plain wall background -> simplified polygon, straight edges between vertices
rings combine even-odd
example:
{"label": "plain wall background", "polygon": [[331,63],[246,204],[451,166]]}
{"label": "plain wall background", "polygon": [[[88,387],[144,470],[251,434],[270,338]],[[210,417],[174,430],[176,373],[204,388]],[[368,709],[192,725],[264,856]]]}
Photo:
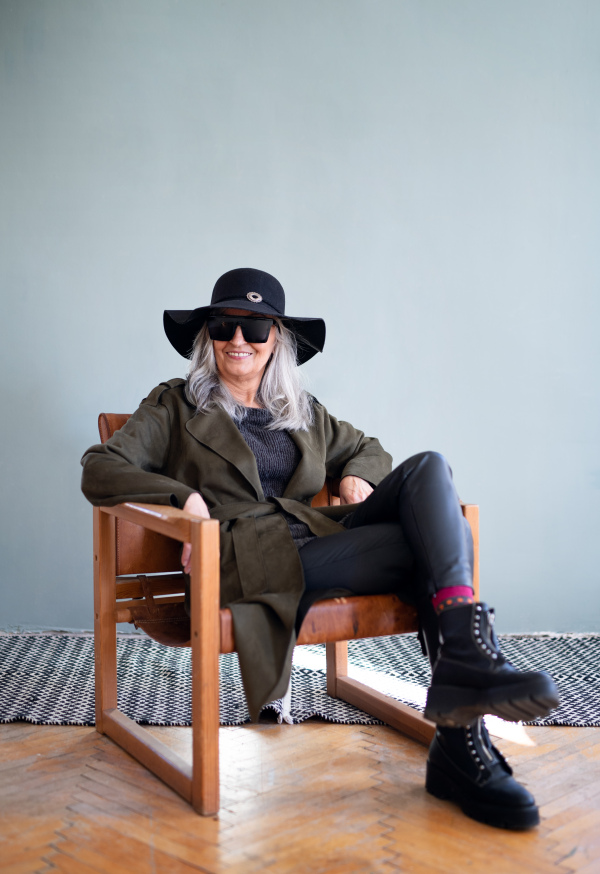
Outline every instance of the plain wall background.
{"label": "plain wall background", "polygon": [[216,277],[235,266],[255,266],[274,273],[286,287],[290,315],[322,315],[328,322],[327,352],[306,366],[312,392],[335,414],[380,437],[397,461],[429,447],[449,456],[461,497],[481,505],[482,589],[503,631],[595,630],[600,618],[598,327],[600,259],[600,5],[592,0],[279,0],[0,0],[0,246],[2,391],[1,626],[92,627],[91,509],[79,491],[79,455],[96,440],[98,411],[131,411],[156,383],[185,373],[185,364],[162,334],[162,308],[190,308],[207,302]]}

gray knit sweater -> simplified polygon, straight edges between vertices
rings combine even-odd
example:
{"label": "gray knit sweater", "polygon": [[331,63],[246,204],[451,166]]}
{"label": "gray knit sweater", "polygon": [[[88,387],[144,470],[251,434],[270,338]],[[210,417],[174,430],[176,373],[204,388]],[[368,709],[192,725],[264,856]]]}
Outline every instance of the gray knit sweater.
{"label": "gray knit sweater", "polygon": [[[268,430],[268,426],[272,420],[271,414],[266,409],[246,408],[246,415],[244,419],[236,423],[240,432],[256,458],[259,477],[265,498],[272,497],[282,497],[287,486],[301,458],[300,451],[288,432],[283,430]],[[314,537],[307,525],[286,513],[282,513],[289,527],[298,550]]]}

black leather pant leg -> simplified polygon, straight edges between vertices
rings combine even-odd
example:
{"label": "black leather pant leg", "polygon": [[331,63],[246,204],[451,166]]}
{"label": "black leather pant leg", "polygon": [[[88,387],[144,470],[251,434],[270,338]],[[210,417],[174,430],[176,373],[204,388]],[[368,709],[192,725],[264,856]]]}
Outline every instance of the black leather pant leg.
{"label": "black leather pant leg", "polygon": [[413,604],[418,596],[415,578],[415,562],[400,525],[396,522],[384,522],[356,528],[325,537],[315,538],[300,549],[299,554],[303,567],[306,592],[339,589],[357,595],[382,594],[397,594]]}
{"label": "black leather pant leg", "polygon": [[473,570],[473,544],[470,527],[463,515],[453,482],[451,469],[443,456],[435,452],[424,452],[410,458],[401,464],[379,484],[372,494],[356,509],[345,525],[349,530],[366,525],[395,521],[399,522],[414,559],[420,576],[430,595],[448,586],[472,586]]}
{"label": "black leather pant leg", "polygon": [[419,580],[416,572],[414,559],[398,522],[384,522],[356,528],[326,537],[315,538],[300,549],[299,554],[303,568],[306,589],[299,608],[297,622],[298,630],[311,604],[325,597],[335,597],[343,595],[397,594],[401,599],[415,604],[419,596]]}

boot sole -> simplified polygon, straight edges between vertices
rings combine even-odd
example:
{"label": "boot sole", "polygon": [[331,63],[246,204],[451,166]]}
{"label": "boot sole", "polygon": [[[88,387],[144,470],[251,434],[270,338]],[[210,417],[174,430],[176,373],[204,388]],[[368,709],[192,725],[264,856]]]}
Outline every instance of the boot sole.
{"label": "boot sole", "polygon": [[477,821],[494,827],[515,830],[524,830],[532,828],[539,824],[539,810],[535,804],[524,807],[513,807],[509,808],[486,804],[478,800],[468,797],[443,771],[432,764],[428,762],[426,778],[426,791],[441,800],[447,800],[455,803],[460,807],[464,814]]}
{"label": "boot sole", "polygon": [[439,725],[453,727],[469,725],[477,718],[486,714],[492,714],[508,721],[527,721],[546,716],[559,704],[558,692],[551,678],[541,677],[536,680],[488,689],[478,689],[453,686],[432,686],[428,692],[424,717]]}

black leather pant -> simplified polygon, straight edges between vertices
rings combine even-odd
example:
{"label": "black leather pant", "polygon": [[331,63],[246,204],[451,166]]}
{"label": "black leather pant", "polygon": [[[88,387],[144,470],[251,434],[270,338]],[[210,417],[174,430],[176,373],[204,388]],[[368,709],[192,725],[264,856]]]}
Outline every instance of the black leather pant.
{"label": "black leather pant", "polygon": [[316,538],[301,548],[299,553],[304,571],[306,592],[301,611],[303,615],[313,601],[334,589],[342,589],[357,594],[397,593],[403,600],[418,606],[427,605],[431,596],[439,589],[450,586],[472,586],[473,570],[473,544],[470,527],[463,515],[447,461],[440,453],[426,452],[412,457],[402,463],[380,483],[374,491],[344,522],[346,531],[328,537]]}

